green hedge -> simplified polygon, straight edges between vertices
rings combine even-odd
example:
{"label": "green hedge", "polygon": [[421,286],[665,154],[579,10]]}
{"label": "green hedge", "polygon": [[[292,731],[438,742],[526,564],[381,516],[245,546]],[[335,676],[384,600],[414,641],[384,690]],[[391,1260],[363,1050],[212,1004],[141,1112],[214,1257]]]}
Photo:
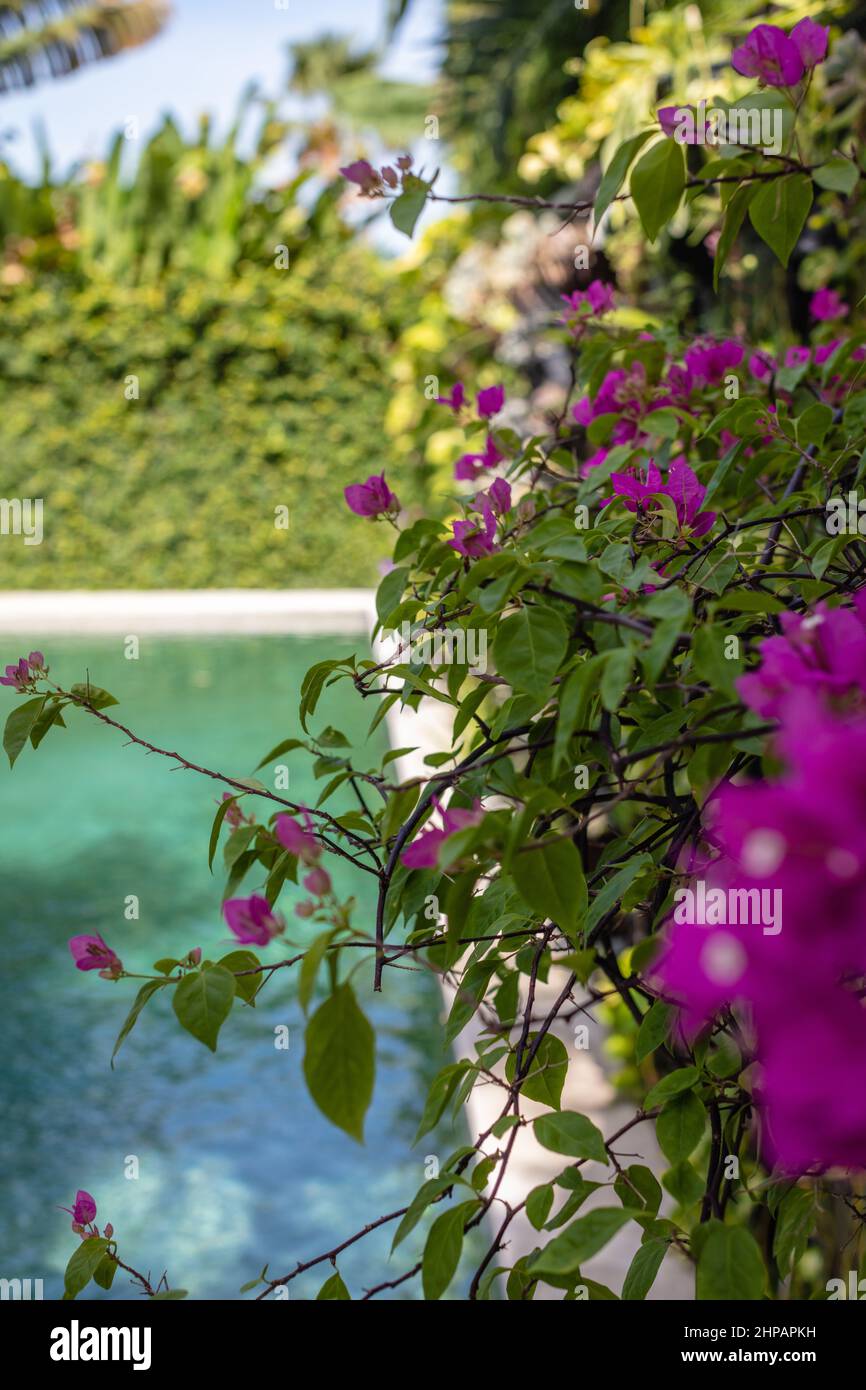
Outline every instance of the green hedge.
{"label": "green hedge", "polygon": [[[44,542],[26,547],[20,537],[0,536],[0,588],[337,586],[373,583],[389,542],[382,525],[362,525],[345,510],[342,488],[388,463],[381,427],[389,396],[388,359],[409,311],[398,282],[361,246],[344,244],[306,254],[290,271],[246,264],[235,278],[217,281],[173,271],[156,284],[125,286],[51,274],[0,291],[0,447],[2,451],[2,496],[44,498]],[[410,502],[419,484],[407,476],[390,476],[401,497]],[[275,529],[275,507],[290,507],[290,530]],[[140,399],[125,399],[125,380],[138,376]]]}

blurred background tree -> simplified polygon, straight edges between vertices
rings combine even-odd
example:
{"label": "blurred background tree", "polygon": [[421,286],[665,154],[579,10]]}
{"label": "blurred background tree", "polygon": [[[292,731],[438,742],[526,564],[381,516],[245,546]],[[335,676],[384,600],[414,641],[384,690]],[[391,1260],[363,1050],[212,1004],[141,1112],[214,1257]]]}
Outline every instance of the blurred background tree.
{"label": "blurred background tree", "polygon": [[115,0],[115,4],[91,0],[9,0],[0,6],[0,93],[34,84],[47,78],[57,78],[146,42],[160,32],[169,17],[169,5],[163,0]]}

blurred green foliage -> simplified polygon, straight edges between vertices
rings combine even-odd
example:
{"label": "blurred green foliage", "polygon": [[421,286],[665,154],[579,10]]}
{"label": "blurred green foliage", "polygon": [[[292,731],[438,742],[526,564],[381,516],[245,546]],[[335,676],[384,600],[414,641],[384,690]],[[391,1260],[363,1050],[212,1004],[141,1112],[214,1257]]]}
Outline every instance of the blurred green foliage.
{"label": "blurred green foliage", "polygon": [[[123,136],[114,140],[106,163],[86,167],[82,177],[55,183],[46,157],[41,186],[29,187],[0,165],[0,229],[5,253],[0,273],[0,438],[4,496],[44,498],[45,534],[40,547],[11,536],[0,540],[0,587],[286,587],[375,584],[378,561],[389,549],[384,524],[359,524],[344,505],[343,487],[385,467],[388,450],[376,447],[390,395],[390,363],[401,334],[417,315],[417,291],[428,272],[423,266],[406,281],[346,229],[339,212],[342,187],[299,198],[308,171],[275,188],[259,175],[286,132],[265,103],[254,152],[242,158],[236,150],[240,121],[255,99],[249,92],[235,128],[216,146],[204,124],[197,140],[188,144],[169,119],[144,147],[132,177],[122,169]],[[423,498],[422,476],[410,464],[390,481],[406,504]],[[289,530],[274,525],[278,507],[289,507]]]}
{"label": "blurred green foliage", "polygon": [[[72,284],[62,278],[2,292],[4,330],[0,344],[0,445],[4,460],[4,496],[44,498],[45,541],[29,547],[12,535],[0,542],[0,587],[289,587],[369,584],[389,543],[382,525],[360,523],[345,509],[342,487],[384,467],[385,451],[375,449],[389,393],[385,365],[399,326],[394,288],[369,254],[351,245],[313,253],[288,272],[266,266],[223,281],[176,272],[148,285]],[[275,507],[290,508],[290,529],[276,529]],[[412,498],[410,479],[390,478],[406,502]],[[132,375],[138,376],[140,399],[126,399]]]}

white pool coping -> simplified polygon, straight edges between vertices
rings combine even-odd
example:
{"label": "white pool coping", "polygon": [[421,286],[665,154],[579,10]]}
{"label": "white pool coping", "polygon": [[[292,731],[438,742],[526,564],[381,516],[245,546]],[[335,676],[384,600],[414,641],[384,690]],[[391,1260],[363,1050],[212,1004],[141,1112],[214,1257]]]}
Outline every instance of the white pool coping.
{"label": "white pool coping", "polygon": [[142,634],[185,635],[276,634],[369,636],[375,617],[374,591],[359,589],[273,590],[241,589],[210,590],[0,591],[0,633],[17,634],[33,639],[55,635],[137,635]]}

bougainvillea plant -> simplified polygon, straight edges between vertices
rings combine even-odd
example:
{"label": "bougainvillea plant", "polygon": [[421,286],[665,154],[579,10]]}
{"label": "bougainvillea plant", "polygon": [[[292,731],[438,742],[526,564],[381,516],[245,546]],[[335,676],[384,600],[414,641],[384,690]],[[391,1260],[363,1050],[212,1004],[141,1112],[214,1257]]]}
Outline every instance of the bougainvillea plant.
{"label": "bougainvillea plant", "polygon": [[[614,288],[596,281],[568,298],[553,332],[572,354],[574,389],[548,431],[525,439],[496,423],[508,403],[501,388],[442,385],[438,408],[466,427],[468,450],[456,459],[452,521],[405,520],[383,472],[346,489],[357,524],[395,527],[394,563],[376,594],[380,629],[412,634],[386,656],[333,658],[311,668],[300,692],[301,737],[285,740],[263,758],[312,756],[324,787],[317,807],[303,807],[253,781],[239,781],[146,742],[112,717],[112,696],[90,684],[56,685],[39,651],[9,666],[2,682],[24,697],[6,722],[5,746],[12,762],[76,708],[227,787],[212,830],[210,856],[227,833],[231,871],[222,911],[238,947],[216,960],[183,947],[140,985],[116,1046],[154,995],[169,994],[178,1022],[212,1050],[233,1006],[295,969],[307,1024],[303,1070],[314,1101],[337,1126],[360,1140],[374,1085],[375,1034],[364,1012],[364,989],[387,990],[390,967],[410,959],[451,985],[450,1042],[475,1018],[477,1042],[435,1076],[418,1136],[463,1107],[477,1084],[499,1088],[499,1115],[388,1216],[368,1211],[337,1248],[247,1286],[266,1298],[314,1265],[332,1266],[320,1298],[351,1297],[338,1271],[338,1251],[388,1220],[396,1225],[393,1262],[367,1296],[420,1279],[424,1298],[440,1298],[453,1282],[466,1232],[479,1228],[485,1248],[469,1283],[469,1298],[490,1298],[502,1274],[508,1298],[531,1299],[542,1284],[565,1298],[645,1298],[669,1250],[692,1265],[698,1299],[831,1297],[841,1247],[852,1268],[866,1255],[866,1012],[866,523],[863,505],[866,338],[856,297],[827,284],[814,294],[809,342],[681,338],[674,327],[619,317]],[[717,279],[746,221],[786,266],[813,212],[853,218],[863,202],[858,148],[833,148],[819,120],[808,124],[829,32],[806,19],[791,32],[761,24],[733,52],[734,71],[758,83],[740,103],[781,123],[780,148],[769,152],[772,124],[739,145],[715,143],[709,125],[668,105],[613,156],[594,202],[597,223],[614,199],[632,199],[650,241],[690,202],[717,200]],[[397,781],[393,753],[372,769],[355,765],[339,730],[314,731],[321,693],[346,681],[380,722],[391,708],[435,706],[450,717],[450,748],[427,755],[427,776]],[[563,1015],[603,1008],[627,1042],[634,1115],[614,1136],[560,1105],[570,1052],[555,1029]],[[344,171],[363,196],[390,199],[395,224],[409,232],[432,189],[403,158],[379,172],[362,162]],[[112,1275],[115,1243],[94,1229],[95,1202],[79,1192],[72,1223],[82,1240],[66,1290]],[[529,1123],[560,1172],[515,1203],[500,1195],[517,1136]],[[581,1268],[626,1223],[638,1227],[641,1243],[621,1289],[604,1289]],[[373,924],[335,894],[327,865],[337,857],[374,879],[379,902]],[[75,966],[123,986],[127,975],[110,942],[85,934],[69,942]],[[665,1171],[620,1159],[620,1138],[654,1125]],[[299,880],[305,893],[294,912],[317,928],[295,952],[277,899]],[[510,1256],[509,1227],[523,1210],[538,1234],[535,1250]],[[395,1269],[404,1236],[429,1222],[421,1260]],[[338,814],[327,803],[344,783],[356,793],[357,809]],[[461,662],[473,634],[487,661]],[[537,1001],[552,969],[551,1004]],[[271,819],[246,814],[258,802]]]}

